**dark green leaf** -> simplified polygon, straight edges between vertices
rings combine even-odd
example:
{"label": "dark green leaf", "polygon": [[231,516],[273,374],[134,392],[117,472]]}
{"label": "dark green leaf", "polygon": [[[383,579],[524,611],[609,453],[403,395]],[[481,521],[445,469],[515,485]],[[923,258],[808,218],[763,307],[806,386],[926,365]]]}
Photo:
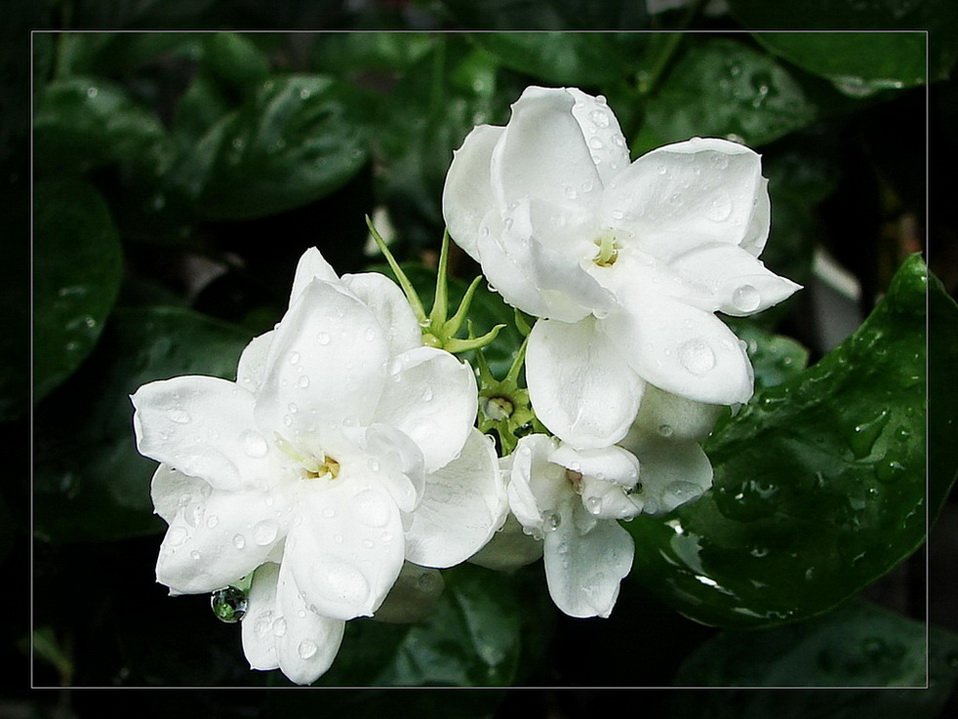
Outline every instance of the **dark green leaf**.
{"label": "dark green leaf", "polygon": [[129,396],[140,386],[150,381],[188,374],[202,374],[233,378],[241,350],[250,339],[244,331],[184,309],[142,308],[115,311],[95,353],[85,367],[36,409],[35,529],[40,536],[61,541],[114,539],[162,530],[163,522],[153,517],[149,486],[156,463],[136,453]]}
{"label": "dark green leaf", "polygon": [[644,125],[630,146],[634,154],[640,154],[664,144],[697,136],[734,137],[753,147],[767,143],[812,122],[818,115],[802,86],[772,58],[739,42],[726,39],[710,39],[704,42],[690,43],[667,75],[658,92],[646,100]]}
{"label": "dark green leaf", "polygon": [[854,96],[866,95],[879,90],[911,87],[925,83],[926,34],[920,32],[910,33],[896,33],[827,32],[823,33],[757,33],[755,38],[770,51],[809,72],[829,79],[841,90]]}
{"label": "dark green leaf", "polygon": [[505,686],[511,684],[518,669],[521,646],[520,632],[522,621],[521,606],[516,581],[511,575],[464,564],[453,569],[444,571],[445,589],[435,612],[425,620],[414,624],[388,624],[372,620],[358,620],[348,624],[342,647],[332,668],[318,683],[325,686]]}
{"label": "dark green leaf", "polygon": [[104,200],[94,187],[80,181],[42,181],[34,188],[34,402],[39,401],[77,369],[96,344],[104,323],[114,304],[122,278],[122,253],[119,238]]}
{"label": "dark green leaf", "polygon": [[[848,687],[841,691],[732,691],[708,694],[708,703],[692,692],[682,693],[673,704],[678,716],[694,716],[709,719],[757,719],[773,716],[785,719],[806,719],[810,717],[894,719],[905,716],[921,719],[938,718],[958,675],[958,636],[941,628],[927,626],[867,603],[854,602],[825,616],[789,626],[758,632],[726,631],[701,646],[680,668],[675,684],[686,686],[765,687]],[[889,688],[882,691],[851,688],[855,687]],[[917,687],[919,691],[890,687]]]}
{"label": "dark green leaf", "polygon": [[182,148],[181,162],[175,171],[174,181],[195,200],[198,211],[210,219],[233,220],[256,218],[300,207],[323,197],[346,183],[366,162],[366,152],[360,126],[356,119],[356,97],[350,89],[328,78],[308,75],[294,75],[266,80],[240,109],[221,118],[195,146],[187,145]]}
{"label": "dark green leaf", "polygon": [[[958,667],[948,665],[958,657],[958,635],[935,627],[933,640],[926,642],[926,625],[865,602],[851,602],[823,616],[785,626],[759,631],[725,631],[705,643],[685,661],[674,681],[677,685],[721,686],[890,687],[923,687],[930,678],[926,672],[926,658],[931,643],[931,674],[936,676],[938,703],[947,695],[948,687],[958,675]],[[942,682],[944,673],[949,681]],[[781,715],[771,711],[766,715]]]}
{"label": "dark green leaf", "polygon": [[270,71],[268,60],[247,36],[234,33],[213,33],[206,37],[202,66],[210,73],[231,87],[243,93],[254,88],[255,84],[266,80]]}
{"label": "dark green leaf", "polygon": [[34,148],[37,165],[40,170],[58,173],[79,173],[110,163],[121,162],[148,167],[156,166],[158,148],[164,137],[164,130],[158,118],[132,100],[122,88],[102,78],[90,77],[74,77],[51,83],[40,92],[34,119]]}
{"label": "dark green leaf", "polygon": [[752,321],[742,321],[735,319],[726,319],[738,337],[747,344],[746,350],[753,367],[755,378],[755,386],[757,390],[778,385],[800,374],[806,367],[809,356],[808,350],[796,341],[788,337],[774,334],[763,329]]}
{"label": "dark green leaf", "polygon": [[[916,550],[926,536],[924,385],[926,269],[919,256],[912,256],[899,270],[885,298],[855,334],[810,369],[778,385],[761,391],[705,445],[715,470],[714,485],[704,496],[661,519],[640,518],[627,525],[636,540],[636,557],[632,575],[685,615],[704,623],[732,627],[768,625],[818,615],[862,590]],[[931,494],[940,502],[955,475],[930,478],[941,486]]]}
{"label": "dark green leaf", "polygon": [[476,42],[490,52],[505,66],[531,76],[542,82],[565,86],[613,86],[627,81],[630,75],[635,73],[637,61],[633,38],[643,38],[648,36],[612,33],[538,32],[514,33],[477,33],[469,36]]}
{"label": "dark green leaf", "polygon": [[381,195],[402,235],[415,246],[434,246],[443,229],[441,206],[442,187],[454,152],[476,124],[504,121],[509,103],[518,98],[519,87],[503,88],[497,61],[491,54],[470,44],[464,35],[441,36],[429,53],[408,69],[385,99],[376,135],[376,143],[385,167],[381,183]]}
{"label": "dark green leaf", "polygon": [[[731,12],[743,27],[758,30],[792,29],[819,30],[897,30],[910,31],[927,29],[930,33],[929,66],[931,80],[945,78],[958,57],[958,37],[955,32],[958,22],[958,6],[951,0],[808,0],[798,3],[770,3],[765,0],[728,0]],[[872,58],[877,68],[886,61],[877,52]]]}
{"label": "dark green leaf", "polygon": [[120,80],[142,71],[145,65],[158,62],[188,64],[200,56],[205,36],[197,33],[115,32],[79,32],[75,33],[63,33],[57,36],[57,60],[56,77],[61,80],[76,76],[103,77]]}
{"label": "dark green leaf", "polygon": [[311,66],[340,77],[352,78],[364,73],[381,73],[388,76],[393,73],[403,73],[432,50],[441,37],[434,34],[419,33],[365,32],[349,32],[345,33],[327,33],[316,36],[311,55]]}

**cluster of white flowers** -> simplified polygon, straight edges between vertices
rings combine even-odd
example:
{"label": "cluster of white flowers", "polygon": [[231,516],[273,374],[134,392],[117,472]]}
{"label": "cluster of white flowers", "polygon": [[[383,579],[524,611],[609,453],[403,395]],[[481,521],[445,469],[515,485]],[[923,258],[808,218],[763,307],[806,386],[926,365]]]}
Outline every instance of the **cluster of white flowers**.
{"label": "cluster of white flowers", "polygon": [[294,683],[311,683],[329,668],[339,648],[346,620],[375,614],[406,568],[445,568],[470,560],[492,568],[514,568],[543,557],[549,592],[562,612],[579,617],[608,616],[632,563],[633,542],[618,520],[666,513],[710,487],[712,468],[701,446],[723,406],[746,401],[752,394],[752,372],[746,351],[714,311],[740,316],[758,312],[790,296],[799,286],[772,273],[757,259],[769,233],[769,202],[758,154],[733,142],[702,138],[661,148],[631,162],[617,120],[603,99],[571,89],[528,88],[514,105],[508,126],[477,126],[454,156],[442,198],[450,237],[480,264],[486,278],[508,303],[537,319],[526,341],[525,372],[530,408],[547,433],[524,434],[499,458],[493,443],[476,428],[479,391],[475,371],[441,347],[424,346],[423,325],[400,288],[380,273],[338,276],[315,249],[306,252],[297,268],[288,312],[274,330],[254,339],[241,355],[236,382],[192,375],[147,384],[132,396],[138,450],[160,463],[151,488],[156,511],[169,525],[157,562],[157,579],[175,594],[209,592],[250,580],[242,632],[244,649],[253,669],[281,669]]}

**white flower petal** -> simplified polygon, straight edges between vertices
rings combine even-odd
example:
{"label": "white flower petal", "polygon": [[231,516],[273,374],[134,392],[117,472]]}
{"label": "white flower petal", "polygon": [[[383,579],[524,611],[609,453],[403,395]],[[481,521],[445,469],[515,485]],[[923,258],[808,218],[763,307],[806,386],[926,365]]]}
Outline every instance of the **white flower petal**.
{"label": "white flower petal", "polygon": [[461,563],[480,550],[503,524],[509,506],[494,447],[481,432],[473,428],[459,458],[427,477],[423,499],[413,514],[411,524],[406,533],[406,559],[425,567],[445,568]]}
{"label": "white flower petal", "polygon": [[384,275],[377,273],[344,274],[342,281],[345,286],[368,307],[381,324],[390,353],[394,355],[422,345],[422,332],[408,301],[399,286]]}
{"label": "white flower petal", "polygon": [[[549,251],[530,235],[523,237],[512,235],[504,240],[494,233],[479,238],[478,247],[484,274],[491,287],[500,293],[507,303],[533,316],[554,318],[564,321],[573,322],[590,314],[592,303],[604,307],[611,302],[601,291],[601,287],[575,262]],[[565,287],[579,289],[578,294],[588,296],[593,301],[582,304],[562,289],[562,278],[570,282]]]}
{"label": "white flower petal", "polygon": [[671,393],[699,402],[714,404],[733,404],[747,401],[753,390],[751,365],[737,338],[724,323],[713,315],[668,297],[659,297],[648,291],[638,290],[632,293],[633,303],[628,311],[613,312],[602,321],[602,329],[612,340],[634,371],[647,382]]}
{"label": "white flower petal", "polygon": [[482,549],[467,561],[473,564],[498,571],[510,571],[530,564],[542,558],[544,543],[527,534],[515,516],[509,513],[503,526]]}
{"label": "white flower petal", "polygon": [[139,388],[131,398],[135,411],[133,420],[138,452],[192,476],[202,478],[215,488],[228,489],[256,486],[267,474],[265,444],[263,453],[256,451],[261,446],[253,439],[259,437],[254,420],[254,396],[234,383],[219,378],[199,376],[182,376],[150,383]]}
{"label": "white flower petal", "polygon": [[306,250],[299,260],[294,276],[289,305],[291,307],[305,289],[314,279],[318,279],[336,284],[340,283],[336,273],[317,248],[313,247]]}
{"label": "white flower petal", "polygon": [[367,307],[341,287],[321,280],[314,280],[303,289],[276,330],[269,352],[265,378],[257,396],[256,416],[259,426],[279,433],[291,440],[296,434],[314,434],[319,426],[350,424],[361,426],[369,423],[386,381],[387,344],[379,323]]}
{"label": "white flower petal", "polygon": [[275,332],[270,330],[252,339],[243,352],[238,363],[236,383],[245,390],[255,394],[261,385],[265,375],[266,363],[270,346]]}
{"label": "white flower petal", "polygon": [[767,201],[764,197],[766,184],[761,175],[760,156],[747,147],[724,140],[695,138],[688,141],[659,148],[639,158],[608,185],[603,196],[603,219],[612,227],[627,231],[639,249],[666,261],[694,247],[710,242],[721,242],[756,247],[763,243],[768,231],[767,223],[761,222]]}
{"label": "white flower petal", "polygon": [[585,137],[595,165],[603,184],[608,184],[615,175],[629,165],[630,158],[626,143],[617,119],[602,96],[594,97],[574,88],[566,88],[566,92],[573,96],[575,103],[572,108],[572,113]]}
{"label": "white flower petal", "polygon": [[784,300],[802,287],[787,279],[777,276],[745,250],[733,245],[718,243],[711,243],[693,249],[678,256],[671,261],[670,266],[687,280],[707,288],[713,299],[707,306],[699,305],[701,309],[711,311],[716,309],[733,316],[745,316],[760,312]]}
{"label": "white flower petal", "polygon": [[609,616],[617,598],[621,579],[630,571],[634,553],[634,545],[631,536],[613,520],[599,520],[589,533],[579,535],[571,518],[565,512],[560,526],[545,535],[544,562],[550,594],[557,607],[567,615],[575,617]]}
{"label": "white flower petal", "polygon": [[633,496],[643,502],[643,512],[654,515],[664,514],[685,503],[697,498],[711,486],[713,471],[707,455],[696,441],[630,436],[628,446],[642,458],[641,492]]}
{"label": "white flower petal", "polygon": [[272,628],[276,641],[279,665],[284,674],[294,683],[302,685],[311,684],[330,668],[340,648],[345,628],[345,621],[324,616],[310,610],[303,598],[303,594],[294,577],[284,561],[278,573],[277,599],[278,617]]}
{"label": "white flower petal", "polygon": [[494,204],[490,173],[492,151],[505,128],[481,125],[473,129],[453,156],[444,187],[442,201],[443,215],[451,238],[475,260],[479,260],[477,246],[481,225],[485,215]]}
{"label": "white flower petal", "polygon": [[235,582],[266,561],[277,544],[281,543],[288,530],[290,513],[282,495],[251,490],[232,492],[214,491],[207,495],[203,491],[181,497],[182,505],[173,518],[160,548],[156,569],[157,581],[169,587],[174,595],[210,592]]}
{"label": "white flower petal", "polygon": [[478,402],[475,376],[469,367],[447,352],[432,347],[417,347],[394,358],[390,373],[374,416],[374,421],[400,429],[422,449],[425,472],[430,473],[444,466],[458,456],[472,428],[478,408]]}
{"label": "white flower petal", "polygon": [[365,430],[363,441],[364,449],[369,455],[366,459],[368,470],[375,475],[392,497],[401,511],[412,512],[422,499],[425,481],[424,459],[420,447],[399,429],[381,424],[375,424]]}
{"label": "white flower petal", "polygon": [[274,626],[283,626],[276,621],[280,618],[277,605],[277,581],[280,568],[278,564],[266,563],[255,570],[247,597],[247,612],[241,624],[241,634],[244,653],[253,670],[269,670],[279,668],[279,663]]}
{"label": "white flower petal", "polygon": [[568,480],[564,468],[548,461],[548,456],[559,446],[557,441],[543,434],[534,434],[521,438],[512,456],[507,491],[511,512],[525,528],[534,531],[541,530],[544,518],[555,514],[560,506],[574,496],[572,485]]}
{"label": "white flower petal", "polygon": [[[491,162],[492,188],[500,209],[504,211],[513,203],[528,197],[559,203],[572,201],[585,205],[597,204],[601,190],[601,181],[582,130],[572,113],[576,98],[566,90],[529,87],[512,106],[511,118],[493,150]],[[574,200],[566,193],[574,188],[578,193]]]}
{"label": "white flower petal", "polygon": [[186,503],[193,501],[194,497],[204,499],[211,493],[212,489],[205,480],[182,473],[166,464],[161,463],[155,471],[151,481],[151,495],[155,513],[169,524]]}
{"label": "white flower petal", "polygon": [[539,418],[552,433],[579,449],[606,447],[615,443],[625,435],[637,412],[644,384],[615,347],[597,328],[596,320],[590,317],[573,324],[544,319],[537,322],[530,335],[526,361],[528,387],[533,408]]}
{"label": "white flower petal", "polygon": [[639,474],[640,465],[635,456],[627,450],[614,445],[596,449],[578,450],[563,442],[548,458],[550,462],[556,463],[582,475],[624,486],[634,486]]}
{"label": "white flower petal", "polygon": [[628,448],[634,444],[633,437],[637,433],[653,438],[660,437],[682,440],[702,441],[707,438],[723,409],[721,405],[700,403],[664,391],[650,384],[646,389],[635,421],[626,439],[621,443]]}
{"label": "white flower petal", "polygon": [[359,475],[347,476],[348,467],[344,466],[339,477],[312,491],[303,491],[298,500],[298,516],[302,521],[292,527],[287,538],[283,566],[289,566],[296,583],[305,594],[308,607],[317,613],[331,618],[347,620],[360,616],[371,616],[384,598],[401,570],[404,556],[403,528],[399,510],[388,491],[372,478]]}

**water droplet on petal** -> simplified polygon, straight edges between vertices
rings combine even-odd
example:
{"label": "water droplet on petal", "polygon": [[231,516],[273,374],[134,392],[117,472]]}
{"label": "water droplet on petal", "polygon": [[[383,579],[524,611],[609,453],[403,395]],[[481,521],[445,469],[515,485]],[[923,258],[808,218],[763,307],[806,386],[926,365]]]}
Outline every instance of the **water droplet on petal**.
{"label": "water droplet on petal", "polygon": [[376,337],[376,331],[371,327],[367,327],[364,333],[364,339],[369,342],[372,342]]}
{"label": "water droplet on petal", "polygon": [[288,626],[284,617],[277,617],[272,624],[272,633],[277,637],[283,637],[287,632]]}
{"label": "water droplet on petal", "polygon": [[328,345],[330,342],[330,335],[324,331],[319,331],[316,336],[317,342],[321,345]]}
{"label": "water droplet on petal", "polygon": [[663,424],[658,427],[658,433],[664,437],[668,437],[672,436],[674,430],[671,425],[667,424]]}
{"label": "water droplet on petal", "polygon": [[555,531],[561,524],[561,515],[554,511],[548,511],[541,514],[542,525],[543,529],[548,532]]}
{"label": "water droplet on petal", "polygon": [[266,546],[272,543],[275,539],[278,533],[278,528],[273,522],[267,521],[263,521],[254,526],[253,533],[253,538],[255,543],[260,546]]}
{"label": "water droplet on petal", "polygon": [[589,145],[594,149],[600,149],[603,147],[603,143],[600,138],[596,137],[592,137],[589,141]]}
{"label": "water droplet on petal", "polygon": [[252,430],[247,430],[240,434],[240,440],[242,444],[244,453],[253,458],[260,458],[265,456],[268,452],[268,444],[259,432]]}
{"label": "water droplet on petal", "polygon": [[299,387],[304,389],[308,387],[310,383],[310,378],[306,375],[301,375],[297,383]]}
{"label": "water droplet on petal", "polygon": [[192,421],[191,415],[184,410],[175,408],[169,410],[167,414],[168,418],[172,421],[179,424],[186,424]]}
{"label": "water droplet on petal", "polygon": [[307,660],[314,656],[318,649],[317,645],[310,640],[303,640],[299,645],[297,650],[300,658]]}
{"label": "water droplet on petal", "polygon": [[312,577],[315,589],[324,596],[338,603],[340,602],[355,607],[361,607],[368,602],[371,591],[370,586],[364,575],[352,564],[342,558],[331,555],[320,555],[316,560],[312,570]]}
{"label": "water droplet on petal", "polygon": [[591,514],[596,515],[599,513],[602,507],[602,501],[600,497],[591,496],[585,499],[585,507]]}
{"label": "water droplet on petal", "polygon": [[761,296],[757,289],[751,285],[745,284],[735,289],[731,299],[733,306],[738,310],[742,312],[753,312],[761,305]]}
{"label": "water droplet on petal", "polygon": [[383,527],[388,523],[392,513],[387,498],[375,491],[367,489],[358,493],[353,497],[351,505],[352,512],[361,523],[375,527]]}
{"label": "water droplet on petal", "polygon": [[678,357],[682,366],[693,375],[702,376],[714,368],[716,360],[714,353],[704,340],[697,338],[685,342],[678,349]]}
{"label": "water droplet on petal", "polygon": [[733,207],[731,198],[727,191],[722,190],[717,194],[711,198],[707,204],[705,213],[707,219],[713,222],[722,222],[727,219],[731,215]]}
{"label": "water droplet on petal", "polygon": [[294,351],[290,354],[289,359],[289,363],[294,365],[299,363],[300,359],[300,354]]}
{"label": "water droplet on petal", "polygon": [[233,538],[233,542],[234,546],[238,549],[244,549],[246,542],[245,536],[241,534],[236,534]]}

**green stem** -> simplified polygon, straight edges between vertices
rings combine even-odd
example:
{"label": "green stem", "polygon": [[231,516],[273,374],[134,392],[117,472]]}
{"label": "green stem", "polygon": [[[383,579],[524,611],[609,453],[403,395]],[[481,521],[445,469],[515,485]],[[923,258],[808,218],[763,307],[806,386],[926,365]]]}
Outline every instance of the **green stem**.
{"label": "green stem", "polygon": [[427,324],[429,320],[426,314],[421,301],[415,289],[389,250],[385,242],[373,224],[371,219],[367,214],[366,221],[372,237],[388,262],[405,294],[416,317],[421,326]]}

